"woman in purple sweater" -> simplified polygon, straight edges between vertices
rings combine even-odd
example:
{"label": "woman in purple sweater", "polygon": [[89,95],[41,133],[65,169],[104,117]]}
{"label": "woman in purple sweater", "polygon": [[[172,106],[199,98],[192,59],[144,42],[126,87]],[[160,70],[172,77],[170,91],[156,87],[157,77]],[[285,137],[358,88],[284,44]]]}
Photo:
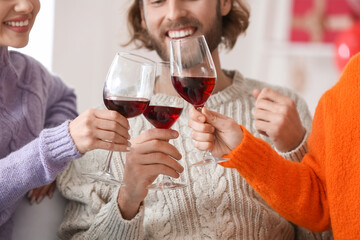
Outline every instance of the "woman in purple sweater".
{"label": "woman in purple sweater", "polygon": [[27,45],[30,31],[40,8],[39,0],[0,0],[0,151],[0,239],[11,239],[12,231],[12,216],[21,198],[30,190],[52,182],[71,160],[79,157],[87,151],[98,148],[116,151],[127,151],[129,147],[128,122],[124,117],[113,111],[90,109],[76,118],[76,98],[73,91],[64,85],[60,79],[50,73],[38,62],[30,57],[17,52],[8,51],[9,46],[19,48]]}

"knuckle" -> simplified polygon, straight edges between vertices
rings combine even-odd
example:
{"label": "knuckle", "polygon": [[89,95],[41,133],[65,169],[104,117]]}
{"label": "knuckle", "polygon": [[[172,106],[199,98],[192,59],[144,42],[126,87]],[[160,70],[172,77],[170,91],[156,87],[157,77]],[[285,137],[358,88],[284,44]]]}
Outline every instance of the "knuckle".
{"label": "knuckle", "polygon": [[159,148],[163,147],[162,141],[156,139],[156,140],[153,141],[154,147],[157,149],[161,149]]}
{"label": "knuckle", "polygon": [[208,141],[211,142],[215,140],[215,136],[212,134],[211,133],[208,137]]}
{"label": "knuckle", "polygon": [[91,116],[93,114],[94,110],[92,109],[87,109],[84,114],[86,116]]}
{"label": "knuckle", "polygon": [[115,119],[113,120],[117,119],[118,115],[119,114],[115,111],[110,111],[110,115],[111,119]]}
{"label": "knuckle", "polygon": [[111,132],[109,138],[111,139],[108,139],[113,141],[116,140],[117,134],[113,132]]}
{"label": "knuckle", "polygon": [[262,91],[262,93],[267,94],[268,94],[272,91],[271,90],[270,88],[264,88]]}

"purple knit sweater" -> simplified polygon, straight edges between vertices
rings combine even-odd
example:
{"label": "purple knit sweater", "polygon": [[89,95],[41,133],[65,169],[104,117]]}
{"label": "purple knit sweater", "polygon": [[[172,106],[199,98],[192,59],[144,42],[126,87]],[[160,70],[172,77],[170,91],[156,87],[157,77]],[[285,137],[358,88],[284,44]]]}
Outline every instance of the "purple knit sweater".
{"label": "purple knit sweater", "polygon": [[59,78],[51,74],[36,60],[17,52],[8,51],[7,47],[0,46],[0,239],[11,239],[12,231],[12,216],[20,200],[29,190],[52,182],[55,178],[66,166],[69,161],[82,156],[77,150],[69,134],[68,126],[69,120],[77,116],[76,107],[76,98],[73,91],[67,87]]}

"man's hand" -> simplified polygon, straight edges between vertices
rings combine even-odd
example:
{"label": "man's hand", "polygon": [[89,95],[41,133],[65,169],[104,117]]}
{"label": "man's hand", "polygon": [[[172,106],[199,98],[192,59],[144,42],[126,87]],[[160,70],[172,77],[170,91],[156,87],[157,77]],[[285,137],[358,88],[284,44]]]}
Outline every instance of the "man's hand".
{"label": "man's hand", "polygon": [[170,129],[151,129],[146,131],[131,141],[132,143],[132,150],[127,153],[126,160],[123,182],[124,182],[125,186],[120,188],[118,196],[118,204],[121,212],[124,219],[132,219],[137,213],[141,203],[147,195],[148,191],[147,187],[161,174],[176,178],[180,177],[179,173],[183,172],[183,167],[178,162],[182,157],[178,150],[174,146],[169,143],[169,139],[174,139],[178,137],[178,132]]}
{"label": "man's hand", "polygon": [[261,90],[254,90],[253,95],[256,99],[254,115],[255,121],[255,127],[260,134],[267,136],[272,140],[275,146],[279,151],[286,152],[293,150],[300,144],[304,137],[306,131],[301,122],[295,103],[291,98],[287,97],[272,89],[265,88]]}
{"label": "man's hand", "polygon": [[193,130],[191,136],[195,141],[195,145],[198,149],[203,151],[208,150],[216,157],[220,157],[231,152],[235,148],[241,143],[243,136],[242,131],[238,123],[237,123],[231,118],[213,111],[208,110],[204,107],[201,112],[197,111],[194,107],[190,109],[190,118],[188,124]]}

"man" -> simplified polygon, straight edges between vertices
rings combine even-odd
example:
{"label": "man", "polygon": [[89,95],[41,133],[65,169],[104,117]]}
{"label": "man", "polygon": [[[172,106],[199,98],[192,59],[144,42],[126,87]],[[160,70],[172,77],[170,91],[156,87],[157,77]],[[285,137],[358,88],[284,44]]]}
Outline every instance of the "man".
{"label": "man", "polygon": [[[58,179],[58,186],[63,195],[70,200],[65,213],[65,217],[57,235],[61,239],[79,238],[90,239],[272,239],[292,239],[302,234],[312,240],[313,233],[299,231],[292,224],[281,217],[266,204],[236,171],[214,164],[201,167],[191,167],[191,164],[200,161],[202,154],[196,151],[190,136],[191,129],[187,125],[189,104],[185,104],[182,117],[173,126],[173,130],[153,129],[143,116],[130,120],[132,151],[126,155],[126,163],[119,161],[118,155],[113,161],[112,170],[115,176],[124,181],[125,185],[120,187],[108,186],[101,182],[92,183],[78,173],[76,168],[70,166]],[[220,43],[231,50],[238,36],[246,30],[249,22],[249,13],[244,3],[239,0],[136,0],[131,7],[129,15],[133,41],[149,49],[154,49],[163,60],[169,60],[169,46],[171,38],[180,38],[203,34],[206,38],[217,70],[217,83],[212,95],[206,103],[207,108],[229,116],[250,129],[255,136],[260,137],[272,144],[285,158],[292,160],[299,160],[306,152],[306,133],[310,131],[311,119],[307,106],[298,96],[286,89],[275,87],[256,81],[244,78],[239,72],[222,70],[218,50]],[[146,188],[161,174],[180,179],[187,183],[187,187],[175,190],[151,191]],[[159,78],[156,83],[154,97],[166,104],[176,93],[169,79]],[[99,162],[106,157],[106,152],[94,151],[84,156],[88,169],[94,171],[102,166]],[[256,89],[265,89],[252,93]],[[173,145],[168,143],[172,139]]]}

